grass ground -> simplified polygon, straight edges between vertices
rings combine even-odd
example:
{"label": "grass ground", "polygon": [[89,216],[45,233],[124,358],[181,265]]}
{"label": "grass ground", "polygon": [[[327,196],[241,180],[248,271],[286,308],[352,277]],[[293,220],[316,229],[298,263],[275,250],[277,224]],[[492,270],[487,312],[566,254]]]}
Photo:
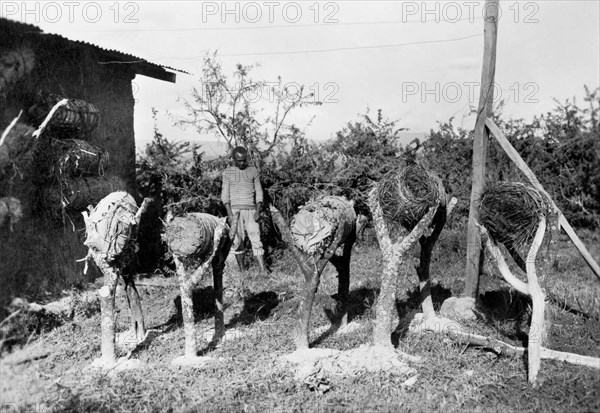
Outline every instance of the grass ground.
{"label": "grass ground", "polygon": [[[457,344],[441,335],[408,332],[406,326],[419,304],[416,274],[399,275],[397,303],[398,323],[392,338],[398,348],[423,360],[411,366],[417,370],[416,381],[411,386],[405,376],[387,373],[360,373],[343,377],[318,377],[330,386],[327,392],[314,391],[314,383],[297,382],[293,374],[278,362],[279,357],[294,350],[290,336],[301,286],[301,274],[287,253],[277,257],[269,278],[261,277],[253,268],[243,275],[228,267],[225,274],[226,322],[229,333],[217,348],[208,344],[212,325],[211,280],[206,280],[196,292],[195,303],[197,335],[202,338],[201,353],[215,357],[214,362],[199,370],[170,367],[170,361],[183,353],[184,341],[176,286],[140,286],[147,325],[158,332],[151,342],[132,354],[144,364],[143,369],[110,374],[85,369],[100,354],[100,319],[97,305],[79,302],[70,319],[56,321],[56,328],[34,330],[25,344],[4,353],[0,365],[2,397],[1,411],[229,411],[261,412],[316,411],[322,412],[353,411],[600,411],[600,376],[598,370],[543,359],[538,389],[527,383],[526,362],[523,358],[503,356],[477,348]],[[561,240],[561,253],[547,280],[549,292],[561,299],[561,306],[553,305],[550,348],[600,357],[600,284],[566,240]],[[353,255],[350,318],[358,327],[349,334],[324,334],[336,301],[331,297],[337,289],[335,272],[329,266],[323,277],[312,318],[311,347],[346,350],[370,342],[382,258],[375,243],[356,245]],[[481,281],[481,302],[484,318],[464,328],[520,345],[526,340],[529,307],[527,301],[514,294],[489,267]],[[431,268],[434,302],[438,309],[443,300],[462,291],[465,248],[463,235],[447,230],[438,242]],[[118,324],[120,331],[128,328],[128,312],[122,295],[117,298],[120,310]],[[592,253],[598,260],[600,253],[599,234],[588,234],[587,245],[593,245]]]}

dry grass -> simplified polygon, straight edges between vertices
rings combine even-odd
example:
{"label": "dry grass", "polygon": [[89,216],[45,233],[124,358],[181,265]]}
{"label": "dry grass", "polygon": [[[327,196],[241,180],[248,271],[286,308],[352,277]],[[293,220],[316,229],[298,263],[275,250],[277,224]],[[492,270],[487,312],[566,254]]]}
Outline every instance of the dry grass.
{"label": "dry grass", "polygon": [[[178,288],[141,287],[142,303],[149,325],[161,333],[149,344],[133,354],[144,363],[144,369],[112,375],[84,370],[100,352],[100,325],[98,312],[79,317],[37,337],[29,346],[2,359],[2,405],[38,409],[45,406],[60,411],[241,411],[255,412],[320,411],[326,412],[357,411],[393,412],[398,411],[597,411],[600,407],[600,379],[596,370],[543,360],[537,390],[527,383],[525,359],[499,356],[482,350],[456,344],[440,335],[406,332],[407,317],[418,308],[417,278],[413,269],[408,276],[399,274],[397,306],[399,324],[392,338],[400,350],[422,357],[423,362],[413,365],[419,374],[413,386],[402,385],[407,378],[388,374],[360,374],[343,377],[326,377],[332,389],[324,393],[311,391],[308,385],[294,380],[293,373],[278,367],[277,358],[294,350],[290,334],[295,318],[302,276],[288,254],[276,257],[272,274],[265,280],[254,267],[243,276],[229,266],[225,274],[227,331],[233,332],[217,347],[212,349],[205,340],[201,351],[219,360],[201,370],[172,368],[169,361],[183,353],[184,338],[176,303]],[[373,303],[379,287],[380,255],[377,246],[360,244],[355,249],[352,263],[351,318],[361,326],[350,335],[326,334],[319,327],[328,325],[335,302],[331,297],[337,290],[337,275],[329,266],[324,273],[311,323],[311,345],[319,348],[350,349],[370,341],[373,316]],[[482,304],[487,318],[471,324],[467,327],[521,345],[527,324],[528,303],[511,293],[496,275],[490,274],[482,278]],[[433,297],[436,307],[450,294],[456,295],[462,290],[465,247],[462,233],[443,232],[432,263]],[[555,307],[551,341],[552,348],[600,356],[600,329],[598,321]],[[596,282],[569,248],[549,277],[577,285],[579,300],[592,299],[597,290],[583,287]],[[209,279],[196,293],[196,323],[198,338],[212,328]],[[118,327],[124,330],[128,325],[126,306],[121,295]],[[13,361],[23,354],[35,355],[37,350],[42,358],[17,364]],[[591,252],[597,257],[600,251],[596,249]]]}

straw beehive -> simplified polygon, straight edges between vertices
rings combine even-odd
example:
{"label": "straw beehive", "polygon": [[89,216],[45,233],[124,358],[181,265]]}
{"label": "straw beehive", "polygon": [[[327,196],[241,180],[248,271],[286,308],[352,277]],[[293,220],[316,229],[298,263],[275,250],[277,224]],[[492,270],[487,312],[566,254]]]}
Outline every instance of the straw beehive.
{"label": "straw beehive", "polygon": [[341,238],[346,239],[354,229],[356,218],[356,214],[353,207],[353,202],[349,201],[343,197],[337,196],[321,196],[309,202],[301,208],[299,212],[293,218],[291,224],[291,231],[295,244],[299,249],[308,254],[314,254],[321,253],[331,242],[333,236],[340,228],[344,233]]}
{"label": "straw beehive", "polygon": [[444,200],[445,192],[439,178],[419,165],[412,165],[402,169],[389,172],[380,179],[378,186],[377,197],[383,213],[383,217],[391,233],[396,235],[403,227],[411,231],[431,207],[435,207]]}
{"label": "straw beehive", "polygon": [[204,213],[188,213],[184,216],[175,218],[166,224],[163,236],[164,240],[172,253],[186,265],[191,266],[203,263],[212,250],[214,232],[218,225],[219,219],[212,215]]}
{"label": "straw beehive", "polygon": [[492,238],[497,242],[503,243],[508,246],[521,247],[531,242],[537,230],[540,216],[546,215],[549,209],[549,204],[545,196],[531,186],[516,182],[499,182],[486,186],[480,197],[480,210],[479,219],[481,224],[486,227]]}

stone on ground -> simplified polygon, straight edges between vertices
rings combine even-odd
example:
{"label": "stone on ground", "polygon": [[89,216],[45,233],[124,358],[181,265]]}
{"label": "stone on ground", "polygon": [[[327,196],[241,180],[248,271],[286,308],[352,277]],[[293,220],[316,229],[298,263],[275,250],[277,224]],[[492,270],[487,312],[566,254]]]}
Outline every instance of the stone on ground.
{"label": "stone on ground", "polygon": [[477,318],[477,313],[475,309],[475,299],[471,297],[451,297],[446,299],[442,305],[440,312],[443,316],[455,319],[476,320]]}

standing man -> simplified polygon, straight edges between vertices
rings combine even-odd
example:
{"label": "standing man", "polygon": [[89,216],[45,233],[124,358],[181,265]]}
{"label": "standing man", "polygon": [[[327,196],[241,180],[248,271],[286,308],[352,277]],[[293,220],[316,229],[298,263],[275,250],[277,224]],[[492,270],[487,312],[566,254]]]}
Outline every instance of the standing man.
{"label": "standing man", "polygon": [[252,245],[252,251],[258,263],[261,273],[266,274],[262,244],[260,238],[260,229],[258,223],[263,200],[263,192],[257,169],[247,164],[248,153],[245,148],[238,146],[233,149],[232,156],[234,164],[223,171],[222,178],[222,190],[221,199],[226,209],[230,225],[235,225],[234,214],[239,211],[239,219],[235,238],[231,250],[236,257],[240,270],[245,271],[244,258],[244,246],[245,230]]}

